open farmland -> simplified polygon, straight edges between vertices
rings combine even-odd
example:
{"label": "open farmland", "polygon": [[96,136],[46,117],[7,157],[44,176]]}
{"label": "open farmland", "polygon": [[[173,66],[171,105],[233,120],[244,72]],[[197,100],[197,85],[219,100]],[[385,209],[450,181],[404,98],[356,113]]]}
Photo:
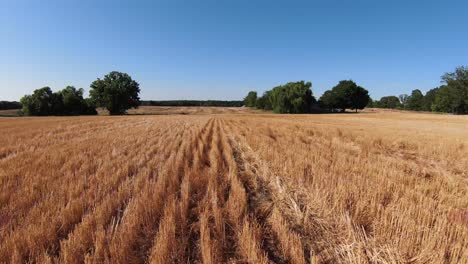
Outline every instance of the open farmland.
{"label": "open farmland", "polygon": [[179,113],[171,115],[17,118],[0,118],[0,261],[8,263],[34,262],[39,263],[362,263],[468,263],[468,116],[458,116],[385,112],[350,114],[298,115],[278,115],[251,113],[247,110],[200,110],[181,114],[179,109],[169,109],[167,113]]}

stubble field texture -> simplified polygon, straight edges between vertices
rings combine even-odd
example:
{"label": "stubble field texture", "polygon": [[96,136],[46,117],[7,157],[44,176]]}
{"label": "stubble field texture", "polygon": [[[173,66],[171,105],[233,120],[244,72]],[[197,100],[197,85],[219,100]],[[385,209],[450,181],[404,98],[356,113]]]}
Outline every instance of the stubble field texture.
{"label": "stubble field texture", "polygon": [[[341,263],[468,263],[468,117],[443,115],[390,112],[365,112],[356,114],[276,115],[239,109],[190,108],[190,110],[165,110],[159,115],[72,117],[0,118],[0,262],[9,263]],[[157,114],[158,109],[153,107],[151,114]]]}

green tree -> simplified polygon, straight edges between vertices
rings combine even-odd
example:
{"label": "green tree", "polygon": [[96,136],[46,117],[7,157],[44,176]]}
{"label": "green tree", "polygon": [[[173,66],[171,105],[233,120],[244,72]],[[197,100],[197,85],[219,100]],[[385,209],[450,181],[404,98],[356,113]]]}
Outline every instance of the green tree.
{"label": "green tree", "polygon": [[398,97],[394,96],[386,96],[381,98],[379,103],[381,108],[387,108],[392,109],[399,108],[402,106]]}
{"label": "green tree", "polygon": [[402,94],[398,96],[404,110],[405,108],[406,110],[407,104],[407,103],[409,96],[406,94]]}
{"label": "green tree", "polygon": [[250,91],[244,99],[244,102],[245,106],[250,107],[254,107],[256,106],[257,96],[257,92],[255,91]]}
{"label": "green tree", "polygon": [[357,112],[358,109],[364,109],[367,105],[369,101],[369,98],[368,91],[362,87],[358,86],[356,84],[352,85],[351,85],[345,90],[346,94],[346,98],[348,98],[349,102],[348,106],[349,108],[354,110]]}
{"label": "green tree", "polygon": [[43,87],[34,91],[32,95],[26,95],[22,97],[20,101],[23,106],[22,111],[23,115],[45,116],[54,114],[54,110],[53,103],[56,101],[54,97],[55,97],[50,87]]}
{"label": "green tree", "polygon": [[272,110],[271,102],[270,99],[270,95],[271,91],[265,91],[263,95],[257,98],[256,103],[256,108],[266,110]]}
{"label": "green tree", "polygon": [[382,107],[379,100],[374,100],[371,98],[370,97],[367,107],[377,108],[381,108]]}
{"label": "green tree", "polygon": [[351,109],[355,110],[362,109],[369,103],[370,98],[367,90],[357,85],[354,81],[350,80],[342,80],[334,87],[330,90],[325,92],[320,99],[322,107],[323,107],[332,111],[339,109],[343,112],[347,109]]}
{"label": "green tree", "polygon": [[312,84],[309,82],[300,81],[298,82],[290,82],[284,85],[278,86],[272,89],[268,95],[268,97],[270,100],[273,111],[277,113],[308,113],[312,111],[313,106],[316,102],[316,101],[312,94],[311,88]]}
{"label": "green tree", "polygon": [[337,109],[339,108],[339,104],[336,93],[335,93],[331,90],[326,90],[323,95],[320,97],[319,102],[320,107],[322,108],[331,110],[333,112]]}
{"label": "green tree", "polygon": [[422,93],[419,89],[415,89],[417,90],[413,90],[411,94],[408,98],[407,102],[406,109],[416,111],[421,111],[423,107],[424,99],[424,97]]}
{"label": "green tree", "polygon": [[97,106],[104,107],[108,110],[111,115],[125,114],[128,109],[138,107],[140,102],[139,94],[140,92],[139,84],[131,78],[128,74],[115,71],[111,72],[102,79],[98,79],[91,84],[90,96]]}
{"label": "green tree", "polygon": [[453,105],[453,103],[456,99],[454,98],[455,94],[450,91],[451,90],[449,86],[444,85],[439,88],[435,96],[434,102],[431,106],[431,110],[433,111],[440,112],[452,113],[457,105]]}
{"label": "green tree", "polygon": [[94,114],[97,114],[95,107],[90,99],[83,99],[84,90],[82,88],[78,89],[72,86],[68,86],[57,93],[60,95],[63,102],[63,108],[62,113],[66,115]]}
{"label": "green tree", "polygon": [[435,88],[426,92],[423,99],[422,110],[425,111],[432,111],[432,105],[433,105],[435,101],[436,95],[438,92],[439,88]]}
{"label": "green tree", "polygon": [[[445,100],[450,100],[450,110],[449,112],[459,114],[468,114],[468,67],[464,66],[461,66],[456,68],[454,72],[444,74],[442,77],[442,81],[446,83],[447,88],[439,95],[436,95],[436,102],[439,103]],[[437,97],[441,97],[438,101]],[[437,108],[440,106],[434,106]]]}
{"label": "green tree", "polygon": [[56,115],[69,115],[92,114],[97,114],[94,106],[89,99],[83,99],[83,89],[77,89],[71,86],[67,86],[65,89],[54,93],[49,87],[45,87],[35,90],[32,95],[26,95],[21,99],[22,109],[22,114],[25,115],[39,116]]}

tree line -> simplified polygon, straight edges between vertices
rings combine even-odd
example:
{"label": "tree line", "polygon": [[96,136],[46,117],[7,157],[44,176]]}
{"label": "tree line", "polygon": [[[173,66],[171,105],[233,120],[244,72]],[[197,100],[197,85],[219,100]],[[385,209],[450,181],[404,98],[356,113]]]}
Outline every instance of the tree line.
{"label": "tree line", "polygon": [[244,105],[244,101],[234,100],[229,101],[217,100],[170,100],[158,101],[151,100],[147,101],[142,101],[140,102],[140,106],[192,106],[202,107],[200,106],[219,107],[240,107]]}
{"label": "tree line", "polygon": [[286,84],[277,86],[272,89],[265,92],[259,98],[256,91],[250,91],[244,99],[245,106],[266,110],[271,110],[276,113],[301,113],[324,112],[343,112],[347,109],[357,110],[362,109],[369,103],[370,99],[368,91],[351,80],[343,80],[330,90],[326,91],[318,101],[314,98],[311,88],[312,86],[311,82],[297,81],[299,82],[290,82]]}
{"label": "tree line", "polygon": [[128,109],[136,108],[140,105],[181,106],[239,106],[243,105],[265,110],[270,110],[277,113],[343,112],[347,109],[356,110],[368,107],[392,108],[419,111],[431,111],[464,114],[468,114],[468,67],[460,66],[453,72],[444,74],[441,78],[443,83],[440,87],[429,90],[425,95],[418,89],[412,91],[411,95],[385,96],[378,100],[374,101],[368,96],[368,91],[351,80],[342,80],[334,87],[323,94],[318,100],[313,96],[311,82],[299,81],[277,86],[259,96],[256,91],[250,91],[243,101],[224,101],[210,100],[206,101],[188,100],[160,101],[140,101],[139,95],[140,91],[139,84],[131,78],[128,74],[114,71],[95,81],[90,85],[91,89],[89,98],[84,98],[84,90],[69,86],[54,93],[49,86],[35,90],[31,95],[25,95],[20,101],[20,105],[16,102],[0,102],[0,109],[14,109],[22,105],[21,114],[38,116],[55,115],[97,115],[96,107],[105,107],[111,115],[125,114]]}
{"label": "tree line", "polygon": [[443,112],[457,114],[468,114],[468,67],[462,66],[456,68],[454,72],[444,74],[441,78],[443,85],[432,89],[428,91],[424,94],[418,89],[413,90],[410,95],[404,94],[397,96],[385,96],[378,100],[371,102],[369,106],[378,108],[401,109],[405,110]]}
{"label": "tree line", "polygon": [[14,101],[0,101],[0,110],[10,110],[21,109],[22,107],[21,103]]}
{"label": "tree line", "polygon": [[111,115],[125,114],[128,109],[138,107],[140,104],[139,92],[140,92],[139,84],[131,78],[128,74],[115,71],[105,75],[103,79],[98,79],[91,84],[90,97],[84,99],[84,91],[82,88],[78,89],[72,86],[68,86],[62,90],[53,93],[50,87],[44,87],[36,90],[30,95],[25,95],[20,101],[22,108],[19,114],[30,116],[41,116],[56,115],[60,116],[67,115],[97,115],[96,107],[103,107],[107,109]]}

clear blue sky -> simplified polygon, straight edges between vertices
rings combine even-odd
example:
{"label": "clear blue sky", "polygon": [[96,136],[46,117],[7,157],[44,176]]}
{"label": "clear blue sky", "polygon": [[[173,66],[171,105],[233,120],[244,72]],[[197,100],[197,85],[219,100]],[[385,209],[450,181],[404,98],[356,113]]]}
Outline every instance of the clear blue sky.
{"label": "clear blue sky", "polygon": [[66,0],[48,1],[0,0],[0,100],[17,100],[23,95],[46,85],[57,91],[70,84],[88,90],[91,82],[113,70],[127,72],[140,83],[142,99],[241,99],[250,90],[264,91],[289,81],[304,80],[312,82],[314,95],[319,96],[342,79],[352,79],[369,90],[373,98],[394,94],[408,93],[417,88],[425,91],[440,84],[440,75],[460,65],[468,65],[468,1],[352,0],[288,1],[223,0],[189,1],[170,0],[160,1],[116,1]]}

